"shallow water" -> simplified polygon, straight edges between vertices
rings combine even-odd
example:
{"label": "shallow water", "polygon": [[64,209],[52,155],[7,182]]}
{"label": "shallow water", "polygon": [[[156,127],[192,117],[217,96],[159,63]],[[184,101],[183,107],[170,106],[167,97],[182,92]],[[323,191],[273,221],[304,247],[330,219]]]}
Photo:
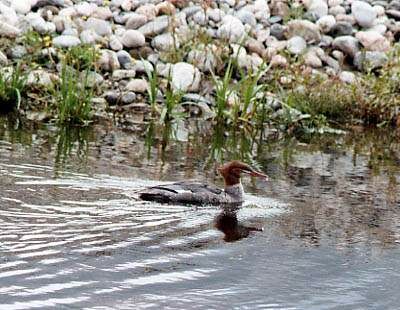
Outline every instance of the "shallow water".
{"label": "shallow water", "polygon": [[[262,137],[243,132],[236,135],[196,124],[190,132],[181,124],[166,128],[149,128],[144,131],[123,131],[100,127],[92,129],[23,128],[3,121],[0,128],[0,226],[0,306],[5,309],[53,308],[96,309],[160,309],[221,309],[225,308],[256,309],[397,309],[400,301],[397,290],[400,277],[399,145],[397,134],[390,132],[360,132],[339,137],[303,139],[276,139],[268,132]],[[270,182],[247,179],[242,180],[247,193],[246,202],[239,210],[225,210],[220,208],[164,205],[140,202],[136,198],[137,190],[149,185],[183,179],[196,179],[221,185],[221,179],[214,173],[218,162],[230,158],[244,159],[270,175]],[[234,232],[227,233],[217,229],[229,224],[234,226]]]}

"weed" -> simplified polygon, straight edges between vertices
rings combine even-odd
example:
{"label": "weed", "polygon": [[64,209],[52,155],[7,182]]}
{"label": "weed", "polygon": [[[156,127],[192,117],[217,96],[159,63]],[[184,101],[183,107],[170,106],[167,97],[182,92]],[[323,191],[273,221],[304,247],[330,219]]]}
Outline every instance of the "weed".
{"label": "weed", "polygon": [[169,75],[166,88],[165,91],[165,103],[161,111],[160,118],[161,122],[169,121],[173,119],[179,118],[183,115],[176,110],[176,109],[181,102],[183,96],[183,92],[179,90],[174,90],[172,84],[170,75]]}
{"label": "weed", "polygon": [[232,80],[233,70],[233,65],[231,60],[229,60],[224,76],[221,81],[213,72],[212,77],[215,88],[215,93],[216,113],[216,117],[219,121],[227,118],[228,114],[228,100],[232,92],[231,84]]}
{"label": "weed", "polygon": [[23,71],[21,63],[17,63],[13,69],[11,73],[7,74],[8,72],[0,71],[0,110],[4,112],[8,112],[15,109],[19,109],[21,101],[21,94],[25,91],[27,78],[27,74]]}
{"label": "weed", "polygon": [[145,71],[148,79],[149,86],[147,90],[148,95],[150,104],[151,106],[152,113],[154,113],[158,112],[157,105],[157,95],[159,83],[158,74],[156,68],[152,71],[146,66],[144,66]]}

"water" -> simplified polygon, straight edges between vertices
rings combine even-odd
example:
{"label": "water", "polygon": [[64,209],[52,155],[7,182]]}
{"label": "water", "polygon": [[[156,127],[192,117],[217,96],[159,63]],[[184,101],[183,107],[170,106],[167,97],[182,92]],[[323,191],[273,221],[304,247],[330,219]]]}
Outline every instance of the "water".
{"label": "water", "polygon": [[[0,309],[62,308],[85,309],[227,309],[397,309],[400,301],[397,290],[400,274],[399,143],[395,133],[376,131],[338,137],[303,139],[275,139],[271,133],[260,136],[247,131],[235,134],[197,124],[188,131],[182,123],[165,128],[152,127],[134,132],[100,127],[90,129],[24,128],[2,121],[0,129],[0,254]],[[197,207],[153,204],[137,200],[137,191],[145,186],[182,179],[196,179],[221,185],[221,180],[215,173],[216,163],[230,158],[244,159],[270,175],[271,182],[247,179],[242,180],[247,193],[246,202],[239,210],[226,210],[215,207]],[[235,229],[224,230],[227,225]]]}

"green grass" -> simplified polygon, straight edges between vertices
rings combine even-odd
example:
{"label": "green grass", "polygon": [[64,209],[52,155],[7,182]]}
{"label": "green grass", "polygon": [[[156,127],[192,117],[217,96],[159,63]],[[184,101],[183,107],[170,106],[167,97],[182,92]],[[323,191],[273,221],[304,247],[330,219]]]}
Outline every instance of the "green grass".
{"label": "green grass", "polygon": [[21,96],[24,92],[26,88],[27,73],[23,71],[21,63],[17,63],[10,74],[5,73],[4,71],[0,71],[0,110],[4,112],[8,112],[12,110],[19,109],[21,102]]}
{"label": "green grass", "polygon": [[144,66],[145,71],[148,79],[148,82],[149,86],[147,90],[149,100],[151,108],[153,114],[157,112],[158,112],[157,103],[157,96],[159,84],[159,80],[158,75],[156,68],[152,71],[146,66]]}
{"label": "green grass", "polygon": [[228,100],[233,91],[232,87],[231,87],[233,71],[233,64],[231,60],[229,60],[222,80],[213,73],[212,74],[212,79],[214,84],[215,90],[215,98],[216,118],[220,121],[224,120],[229,117],[228,108]]}

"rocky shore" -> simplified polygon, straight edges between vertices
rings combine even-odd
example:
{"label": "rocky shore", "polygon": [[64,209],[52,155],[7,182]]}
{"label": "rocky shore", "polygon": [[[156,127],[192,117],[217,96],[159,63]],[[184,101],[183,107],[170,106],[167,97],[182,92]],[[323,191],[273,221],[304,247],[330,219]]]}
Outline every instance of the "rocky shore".
{"label": "rocky shore", "polygon": [[[293,1],[285,0],[221,0],[217,1],[155,0],[104,0],[82,1],[60,0],[0,0],[0,37],[14,40],[23,36],[29,31],[37,32],[46,42],[41,53],[57,56],[60,50],[81,45],[95,46],[98,52],[95,65],[98,70],[92,71],[92,83],[101,89],[94,101],[96,113],[105,115],[109,107],[117,106],[127,111],[146,110],[149,85],[149,72],[156,71],[161,85],[171,84],[172,90],[184,93],[184,102],[195,102],[203,114],[213,118],[213,106],[215,102],[215,88],[210,82],[212,75],[222,75],[228,59],[235,59],[237,66],[247,72],[255,72],[263,65],[284,70],[300,63],[303,71],[326,78],[335,79],[345,84],[354,84],[359,76],[385,65],[390,59],[389,55],[400,36],[400,1],[316,0]],[[30,52],[26,44],[18,43],[0,52],[0,63],[3,68],[11,65]],[[29,73],[28,84],[48,86],[59,78],[59,74],[40,65]],[[282,75],[279,82],[285,84],[287,79]]]}

